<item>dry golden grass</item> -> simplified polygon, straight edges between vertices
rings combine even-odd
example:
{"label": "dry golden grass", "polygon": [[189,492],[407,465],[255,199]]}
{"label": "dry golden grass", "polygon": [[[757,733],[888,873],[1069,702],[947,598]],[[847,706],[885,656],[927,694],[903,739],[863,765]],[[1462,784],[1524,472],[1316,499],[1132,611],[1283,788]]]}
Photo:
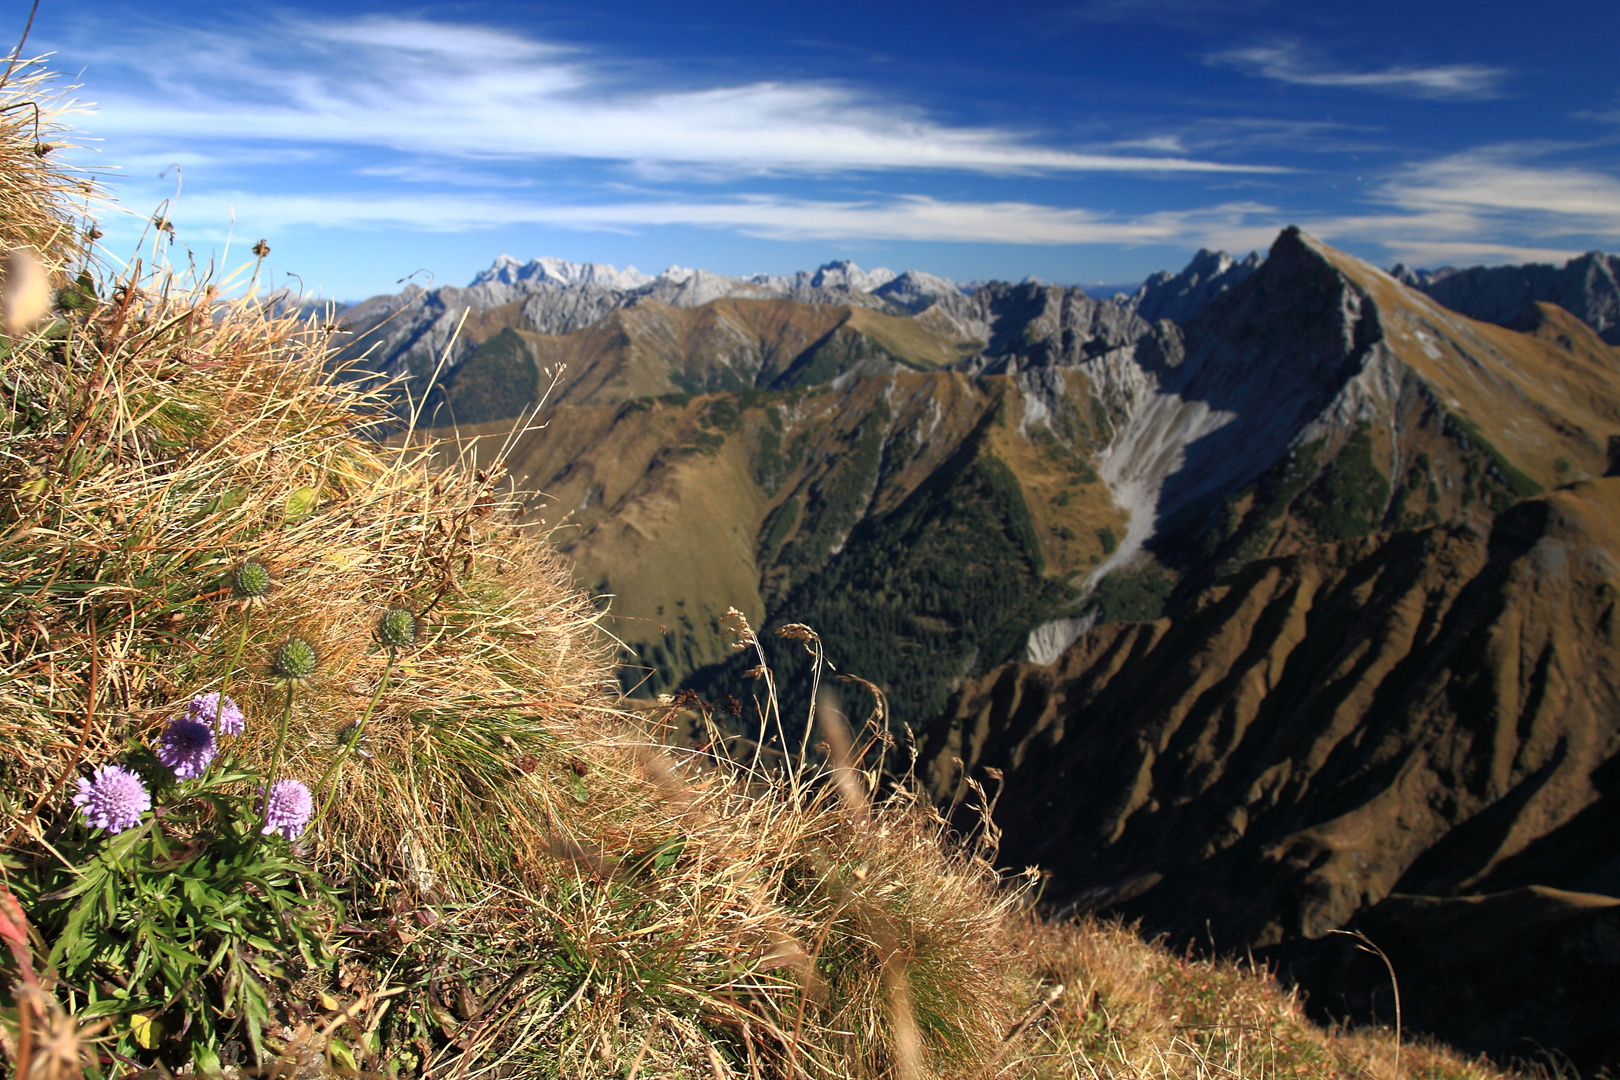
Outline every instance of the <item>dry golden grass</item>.
{"label": "dry golden grass", "polygon": [[[330,927],[334,969],[289,972],[277,991],[278,1048],[289,1071],[439,1076],[898,1078],[916,1077],[1381,1075],[1386,1040],[1321,1033],[1264,976],[1182,961],[1108,926],[1042,927],[1022,911],[1028,894],[993,870],[993,836],[967,848],[951,842],[939,817],[903,784],[877,799],[879,774],[865,769],[881,720],[851,738],[829,706],[821,719],[828,766],[775,767],[784,758],[670,750],[657,723],[619,710],[599,614],[540,536],[515,524],[522,503],[496,467],[429,469],[433,448],[368,438],[372,400],[330,368],[324,331],[155,268],[104,276],[87,259],[71,204],[84,190],[33,150],[29,109],[44,91],[37,71],[0,91],[0,242],[32,246],[61,288],[83,268],[99,276],[101,298],[10,338],[0,400],[0,875],[48,863],[71,822],[71,780],[143,742],[195,694],[228,685],[249,719],[240,755],[260,767],[270,755],[283,692],[265,673],[269,650],[292,633],[316,642],[321,664],[296,697],[283,773],[313,780],[326,773],[389,663],[371,633],[380,612],[399,605],[418,613],[424,632],[393,668],[363,742],[337,773],[334,812],[300,842],[346,903]],[[43,959],[52,943],[15,936],[6,978],[38,975],[44,991],[17,986],[0,1034],[13,1066],[41,1076],[35,1036],[55,1038],[51,1069],[70,1068],[79,1034]],[[229,573],[247,558],[271,567],[276,588],[248,610],[230,599]],[[1487,1071],[1428,1051],[1427,1076],[1482,1077]],[[100,1057],[108,1074],[138,1075],[138,1064]],[[766,690],[766,718],[780,727],[779,703]]]}
{"label": "dry golden grass", "polygon": [[1065,926],[1029,924],[1027,948],[1045,982],[1063,984],[1066,990],[1029,1055],[1034,1075],[1115,1078],[1257,1077],[1338,1078],[1489,1080],[1511,1074],[1483,1060],[1469,1058],[1425,1040],[1400,1039],[1387,1027],[1355,1030],[1324,1028],[1310,1020],[1298,995],[1282,988],[1265,972],[1242,962],[1180,955],[1141,940],[1132,928],[1114,921],[1084,920]]}

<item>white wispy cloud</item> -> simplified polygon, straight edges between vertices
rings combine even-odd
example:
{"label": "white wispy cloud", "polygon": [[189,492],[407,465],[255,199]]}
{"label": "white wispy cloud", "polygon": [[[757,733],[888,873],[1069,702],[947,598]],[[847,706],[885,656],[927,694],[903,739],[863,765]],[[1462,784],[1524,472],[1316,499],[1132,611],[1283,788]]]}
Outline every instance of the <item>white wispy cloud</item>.
{"label": "white wispy cloud", "polygon": [[1458,262],[1562,261],[1580,253],[1573,244],[1562,246],[1557,241],[1577,238],[1580,244],[1620,245],[1620,178],[1591,168],[1545,161],[1556,147],[1509,144],[1478,148],[1404,166],[1372,187],[1368,198],[1383,208],[1375,212],[1321,217],[1308,226],[1325,240],[1375,242],[1400,260],[1419,265]]}
{"label": "white wispy cloud", "polygon": [[[666,199],[580,205],[492,196],[265,194],[240,192],[189,197],[179,208],[179,222],[224,222],[231,213],[262,228],[380,229],[404,225],[419,230],[452,232],[529,225],[568,229],[630,232],[665,226],[690,226],[736,231],[745,235],[778,240],[878,240],[968,242],[1033,245],[1178,243],[1191,236],[1207,242],[1240,243],[1275,232],[1278,211],[1256,203],[1233,203],[1192,210],[1163,211],[1139,215],[1115,215],[1022,202],[946,201],[920,194],[860,201],[842,201],[749,196],[721,200]],[[217,228],[183,227],[181,235],[194,240],[216,239]]]}
{"label": "white wispy cloud", "polygon": [[[99,46],[89,57],[91,79],[100,64],[126,72],[121,89],[101,94],[101,112],[88,124],[97,135],[146,143],[196,140],[378,147],[439,158],[574,159],[816,174],[855,170],[961,170],[992,173],[1047,172],[1265,173],[1287,170],[1170,155],[1090,153],[1041,144],[1032,133],[940,123],[916,109],[835,83],[783,81],[652,91],[578,53],[504,30],[403,18],[369,18],[334,22],[286,21],[271,35],[257,25],[242,33],[173,31],[158,50],[141,40]],[[273,54],[260,41],[274,41]]]}
{"label": "white wispy cloud", "polygon": [[1397,206],[1418,211],[1453,210],[1533,222],[1536,229],[1559,235],[1594,233],[1620,238],[1620,178],[1586,167],[1541,164],[1534,161],[1535,148],[1507,145],[1479,148],[1407,167],[1381,186],[1381,196]]}
{"label": "white wispy cloud", "polygon": [[1523,147],[1481,148],[1405,167],[1367,192],[1365,213],[1294,212],[1265,202],[1231,201],[1195,208],[1124,214],[1019,201],[948,200],[917,193],[856,199],[823,199],[752,195],[707,199],[625,189],[619,201],[575,202],[549,200],[537,191],[470,187],[443,193],[203,192],[183,195],[172,213],[192,243],[220,239],[227,221],[252,221],[256,230],[312,229],[464,232],[524,226],[634,234],[661,227],[696,227],[773,240],[960,242],[1011,245],[1182,245],[1242,251],[1268,246],[1281,226],[1295,223],[1329,242],[1382,248],[1392,258],[1425,265],[1440,261],[1544,261],[1572,257],[1576,249],[1557,245],[1558,238],[1578,236],[1620,246],[1620,179],[1588,169],[1540,163]]}
{"label": "white wispy cloud", "polygon": [[1206,59],[1213,64],[1233,66],[1266,78],[1297,85],[1364,90],[1438,99],[1481,99],[1497,96],[1499,86],[1509,73],[1504,68],[1475,64],[1455,64],[1424,66],[1399,66],[1361,71],[1337,69],[1315,61],[1296,44],[1285,43],[1252,46],[1213,54]]}

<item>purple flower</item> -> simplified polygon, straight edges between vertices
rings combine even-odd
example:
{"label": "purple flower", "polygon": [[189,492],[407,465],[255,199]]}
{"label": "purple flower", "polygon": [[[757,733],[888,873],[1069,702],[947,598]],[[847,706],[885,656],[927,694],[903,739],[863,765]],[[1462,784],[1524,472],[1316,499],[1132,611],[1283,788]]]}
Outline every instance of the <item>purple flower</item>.
{"label": "purple flower", "polygon": [[184,780],[202,775],[215,755],[216,747],[214,729],[204,722],[189,716],[173,719],[158,741],[157,756],[164,765],[172,769],[177,780]]}
{"label": "purple flower", "polygon": [[271,787],[267,807],[263,808],[265,820],[262,833],[266,835],[276,831],[289,840],[296,840],[307,826],[313,813],[313,799],[309,788],[301,781],[294,779],[283,779],[275,782]]}
{"label": "purple flower", "polygon": [[117,765],[107,765],[95,770],[92,779],[78,778],[79,792],[73,798],[73,804],[81,808],[85,822],[90,826],[104,828],[115,834],[138,823],[142,814],[151,807],[151,798],[140,778],[133,772]]}
{"label": "purple flower", "polygon": [[240,736],[244,729],[244,720],[240,708],[233,700],[226,696],[221,707],[221,695],[217,692],[195,696],[188,708],[190,717],[213,726],[220,735]]}

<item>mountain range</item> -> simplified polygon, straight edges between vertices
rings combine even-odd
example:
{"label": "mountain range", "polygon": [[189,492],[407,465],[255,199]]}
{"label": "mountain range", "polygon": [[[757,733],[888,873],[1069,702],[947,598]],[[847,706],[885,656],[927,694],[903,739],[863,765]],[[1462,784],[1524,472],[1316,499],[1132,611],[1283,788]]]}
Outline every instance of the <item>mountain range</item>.
{"label": "mountain range", "polygon": [[[896,734],[911,733],[919,778],[942,806],[962,808],[973,781],[994,792],[1004,861],[1043,867],[1051,909],[1115,911],[1199,947],[1253,950],[1307,990],[1323,1013],[1388,1016],[1388,985],[1333,930],[1365,931],[1396,963],[1411,1024],[1471,1048],[1511,1055],[1553,1046],[1587,1069],[1620,1063],[1612,1028],[1620,970],[1620,846],[1610,837],[1620,737],[1614,610],[1620,583],[1620,353],[1612,347],[1614,263],[1597,253],[1558,267],[1387,273],[1288,228],[1263,257],[1201,252],[1186,269],[1107,300],[1042,282],[976,284],[834,264],[805,275],[740,279],[673,268],[656,278],[589,264],[501,260],[466,289],[413,290],[348,308],[352,355],[376,371],[413,377],[429,418],[487,462],[523,411],[545,400],[536,429],[514,440],[506,464],[586,586],[611,599],[609,629],[626,645],[625,690],[640,695],[687,686],[713,702],[745,702],[757,689],[721,626],[731,606],[759,627],[809,623],[836,667],[879,687]],[[771,657],[790,700],[810,693],[801,646],[771,638]]]}

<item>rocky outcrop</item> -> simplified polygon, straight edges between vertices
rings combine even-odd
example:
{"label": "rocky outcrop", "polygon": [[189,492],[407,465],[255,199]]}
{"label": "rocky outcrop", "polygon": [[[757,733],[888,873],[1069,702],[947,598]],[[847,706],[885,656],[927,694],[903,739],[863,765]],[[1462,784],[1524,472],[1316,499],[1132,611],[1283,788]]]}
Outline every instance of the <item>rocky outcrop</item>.
{"label": "rocky outcrop", "polygon": [[964,366],[976,373],[996,374],[1032,367],[1074,365],[1150,336],[1154,328],[1127,309],[1109,300],[1094,299],[1081,288],[1026,282],[1018,284],[993,283],[976,289],[971,299],[989,336],[982,353]]}

